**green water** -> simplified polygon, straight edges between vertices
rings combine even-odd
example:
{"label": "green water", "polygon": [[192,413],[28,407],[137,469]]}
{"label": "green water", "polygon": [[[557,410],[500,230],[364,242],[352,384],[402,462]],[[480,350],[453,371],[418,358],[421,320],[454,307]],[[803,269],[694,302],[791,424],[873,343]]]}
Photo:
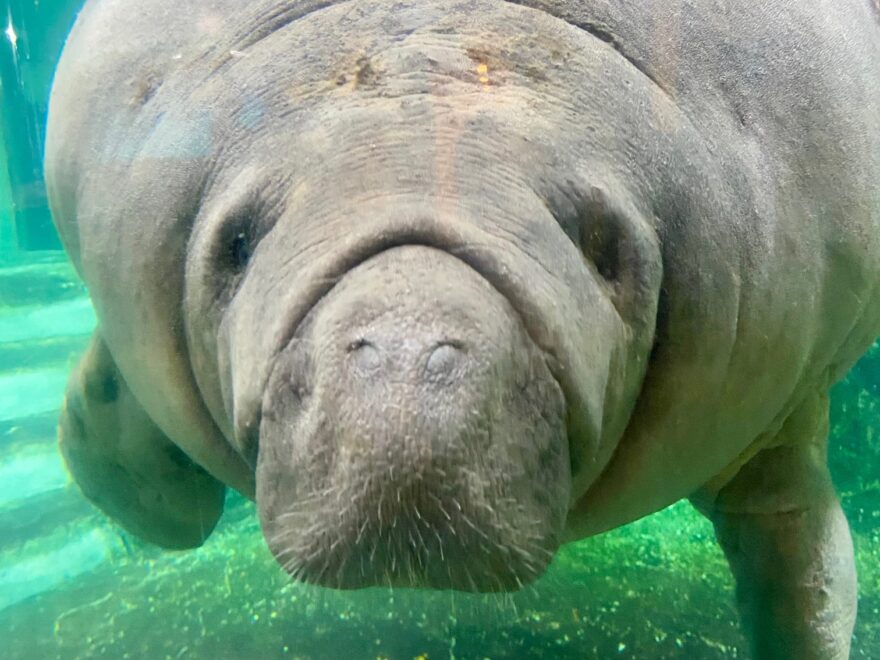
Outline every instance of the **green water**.
{"label": "green water", "polygon": [[[250,503],[230,494],[224,519],[202,549],[182,553],[157,550],[120,530],[91,507],[68,478],[55,449],[55,424],[67,374],[86,344],[95,320],[85,292],[62,253],[32,248],[52,246],[56,238],[44,222],[46,209],[29,209],[38,226],[17,226],[14,178],[14,158],[39,158],[9,134],[12,120],[6,117],[0,161],[11,165],[0,173],[0,657],[6,658],[539,658],[748,658],[733,601],[733,582],[708,522],[683,503],[619,530],[563,548],[544,578],[523,592],[506,596],[379,589],[343,593],[291,583],[268,554]],[[830,463],[855,540],[860,581],[859,614],[853,644],[853,658],[880,658],[880,349],[876,346],[833,391]],[[18,12],[31,12],[31,47],[55,53],[77,2],[12,3]],[[36,56],[26,92],[40,134],[52,60]],[[4,81],[4,110],[15,91]]]}

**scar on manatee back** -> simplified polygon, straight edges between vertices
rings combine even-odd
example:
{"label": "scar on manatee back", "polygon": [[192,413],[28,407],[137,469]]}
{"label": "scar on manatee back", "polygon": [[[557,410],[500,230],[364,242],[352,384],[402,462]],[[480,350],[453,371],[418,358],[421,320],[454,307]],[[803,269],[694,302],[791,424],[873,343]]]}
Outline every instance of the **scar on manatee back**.
{"label": "scar on manatee back", "polygon": [[129,103],[133,106],[141,106],[146,104],[155,94],[163,82],[161,78],[156,72],[147,71],[130,80],[130,85],[134,89]]}
{"label": "scar on manatee back", "polygon": [[380,81],[380,74],[373,65],[371,59],[368,55],[361,55],[355,62],[351,69],[341,72],[337,77],[335,82],[337,86],[342,86],[350,82],[353,89],[364,88],[372,88],[378,85]]}
{"label": "scar on manatee back", "polygon": [[[498,79],[490,74],[494,72],[508,71],[518,73],[527,78],[540,82],[548,82],[548,77],[543,68],[548,62],[540,62],[540,66],[527,64],[522,58],[515,58],[508,48],[472,46],[466,49],[467,56],[474,64],[480,83],[487,85],[498,84]],[[557,63],[561,57],[559,50],[553,49],[551,53],[551,62]]]}

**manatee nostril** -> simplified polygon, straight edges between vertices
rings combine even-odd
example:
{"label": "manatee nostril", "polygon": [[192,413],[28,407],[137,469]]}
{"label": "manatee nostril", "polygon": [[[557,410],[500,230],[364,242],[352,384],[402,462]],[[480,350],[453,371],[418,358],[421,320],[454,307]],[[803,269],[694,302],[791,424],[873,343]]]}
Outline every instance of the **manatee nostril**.
{"label": "manatee nostril", "polygon": [[433,350],[428,358],[426,365],[426,370],[432,374],[450,373],[464,358],[464,352],[460,345],[452,343],[442,343]]}
{"label": "manatee nostril", "polygon": [[352,357],[355,366],[362,370],[374,370],[380,366],[380,357],[379,352],[373,344],[364,339],[358,339],[348,345],[347,351]]}

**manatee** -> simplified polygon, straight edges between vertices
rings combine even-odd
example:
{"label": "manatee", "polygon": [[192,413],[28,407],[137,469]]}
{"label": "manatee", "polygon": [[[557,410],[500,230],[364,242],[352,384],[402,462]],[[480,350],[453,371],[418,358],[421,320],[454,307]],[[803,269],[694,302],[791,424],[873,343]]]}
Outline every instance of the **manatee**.
{"label": "manatee", "polygon": [[60,424],[60,450],[85,494],[129,531],[168,548],[199,546],[219,519],[226,486],[254,498],[268,547],[295,579],[341,589],[389,585],[477,591],[515,590],[539,578],[561,544],[613,529],[688,497],[712,522],[736,580],[738,605],[756,658],[843,658],[848,656],[857,592],[851,537],[827,470],[828,390],[880,334],[880,16],[874,0],[692,0],[648,4],[626,0],[400,0],[253,0],[91,0],[81,11],[58,66],[50,103],[45,164],[53,215],[67,251],[89,289],[100,325],[70,382]]}

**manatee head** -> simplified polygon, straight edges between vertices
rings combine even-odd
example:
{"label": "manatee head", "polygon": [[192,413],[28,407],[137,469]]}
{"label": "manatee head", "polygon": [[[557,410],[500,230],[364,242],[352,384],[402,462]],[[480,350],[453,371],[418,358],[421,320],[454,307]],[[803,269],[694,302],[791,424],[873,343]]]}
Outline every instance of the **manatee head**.
{"label": "manatee head", "polygon": [[[198,178],[198,207],[187,249],[184,320],[191,365],[203,399],[220,428],[256,471],[256,501],[264,534],[278,562],[298,579],[342,589],[388,584],[484,591],[516,589],[542,575],[564,537],[567,514],[608,462],[635,401],[651,345],[660,279],[660,260],[645,193],[647,175],[624,168],[639,136],[616,130],[621,121],[643,126],[645,145],[655,138],[644,101],[654,93],[642,76],[602,41],[549,15],[504,3],[487,2],[477,23],[470,4],[410,4],[391,10],[382,3],[363,3],[356,19],[336,5],[313,11],[254,39],[220,44],[210,72],[189,89],[182,121],[190,141],[208,121],[210,139],[221,143]],[[608,87],[609,70],[619,81]]]}

